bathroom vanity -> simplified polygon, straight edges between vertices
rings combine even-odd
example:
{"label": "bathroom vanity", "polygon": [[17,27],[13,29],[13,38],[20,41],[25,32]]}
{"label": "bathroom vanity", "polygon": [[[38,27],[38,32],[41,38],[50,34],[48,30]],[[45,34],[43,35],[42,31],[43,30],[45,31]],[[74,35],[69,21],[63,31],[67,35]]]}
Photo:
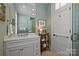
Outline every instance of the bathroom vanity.
{"label": "bathroom vanity", "polygon": [[40,37],[38,35],[34,35],[30,34],[28,35],[20,35],[8,36],[4,37],[4,55],[9,56],[39,56],[40,54]]}

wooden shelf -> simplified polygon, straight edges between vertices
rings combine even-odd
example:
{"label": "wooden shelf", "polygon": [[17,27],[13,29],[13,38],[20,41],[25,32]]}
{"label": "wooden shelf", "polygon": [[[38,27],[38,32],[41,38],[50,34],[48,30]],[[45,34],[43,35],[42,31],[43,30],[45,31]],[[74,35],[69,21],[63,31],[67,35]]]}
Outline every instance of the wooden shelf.
{"label": "wooden shelf", "polygon": [[40,38],[40,46],[41,52],[48,49],[49,47],[49,33],[44,33],[46,34],[39,34]]}

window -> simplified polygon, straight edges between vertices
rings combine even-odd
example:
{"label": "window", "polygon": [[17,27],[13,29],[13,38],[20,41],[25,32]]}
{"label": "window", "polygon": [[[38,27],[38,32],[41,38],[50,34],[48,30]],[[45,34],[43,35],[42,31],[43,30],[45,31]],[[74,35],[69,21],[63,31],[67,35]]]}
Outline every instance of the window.
{"label": "window", "polygon": [[62,7],[68,3],[55,3],[55,8],[56,10]]}

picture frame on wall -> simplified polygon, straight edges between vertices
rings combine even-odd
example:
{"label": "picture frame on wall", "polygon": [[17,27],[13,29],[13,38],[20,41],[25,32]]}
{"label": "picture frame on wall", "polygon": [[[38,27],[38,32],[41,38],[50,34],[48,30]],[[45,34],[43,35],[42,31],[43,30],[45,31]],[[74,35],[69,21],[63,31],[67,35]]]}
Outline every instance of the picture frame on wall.
{"label": "picture frame on wall", "polygon": [[5,3],[0,3],[0,21],[5,21],[5,8],[6,8],[4,4]]}
{"label": "picture frame on wall", "polygon": [[38,26],[45,26],[45,20],[43,19],[39,19],[38,22]]}

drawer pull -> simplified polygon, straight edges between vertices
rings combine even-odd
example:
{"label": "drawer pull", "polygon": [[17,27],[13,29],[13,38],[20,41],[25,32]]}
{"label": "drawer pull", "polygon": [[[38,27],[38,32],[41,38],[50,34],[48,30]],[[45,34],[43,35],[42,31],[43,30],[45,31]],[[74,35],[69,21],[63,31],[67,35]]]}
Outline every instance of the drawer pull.
{"label": "drawer pull", "polygon": [[22,51],[24,49],[19,49]]}

